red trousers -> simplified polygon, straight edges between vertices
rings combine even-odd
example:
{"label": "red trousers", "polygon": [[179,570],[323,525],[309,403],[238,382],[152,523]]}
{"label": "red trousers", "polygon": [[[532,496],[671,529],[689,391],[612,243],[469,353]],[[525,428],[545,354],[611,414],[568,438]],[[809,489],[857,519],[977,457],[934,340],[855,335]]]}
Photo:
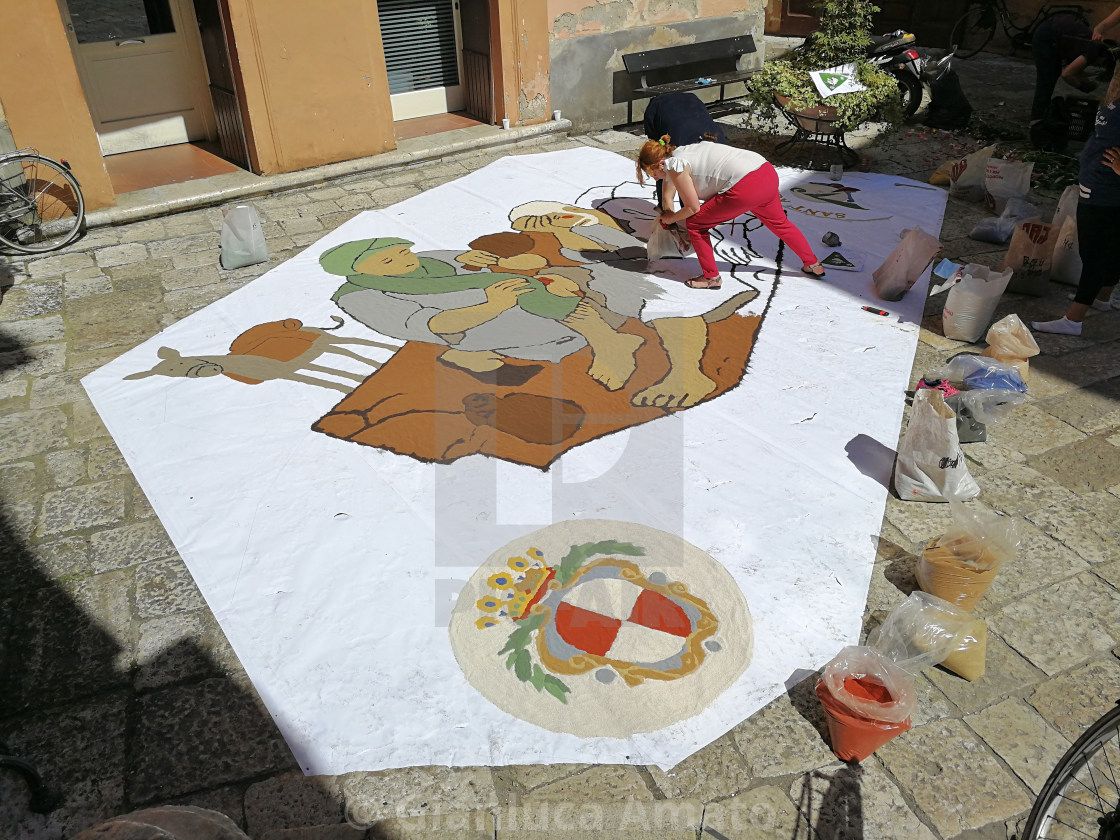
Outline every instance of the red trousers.
{"label": "red trousers", "polygon": [[719,277],[710,238],[710,230],[720,224],[728,222],[745,213],[752,213],[772,232],[787,244],[806,265],[815,264],[818,260],[805,237],[788,219],[780,201],[778,174],[769,162],[743,178],[727,191],[719,194],[704,202],[697,213],[686,219],[687,230],[706,279]]}

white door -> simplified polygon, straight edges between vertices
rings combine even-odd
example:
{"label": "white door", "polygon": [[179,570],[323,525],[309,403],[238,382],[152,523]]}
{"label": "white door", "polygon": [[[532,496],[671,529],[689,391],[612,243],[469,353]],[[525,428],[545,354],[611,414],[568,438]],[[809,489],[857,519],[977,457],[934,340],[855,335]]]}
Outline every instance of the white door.
{"label": "white door", "polygon": [[107,155],[203,139],[213,135],[213,114],[206,83],[206,72],[191,0],[60,0],[76,61],[103,154]]}
{"label": "white door", "polygon": [[377,0],[394,121],[461,110],[463,105],[461,54],[461,37],[459,21],[458,0]]}

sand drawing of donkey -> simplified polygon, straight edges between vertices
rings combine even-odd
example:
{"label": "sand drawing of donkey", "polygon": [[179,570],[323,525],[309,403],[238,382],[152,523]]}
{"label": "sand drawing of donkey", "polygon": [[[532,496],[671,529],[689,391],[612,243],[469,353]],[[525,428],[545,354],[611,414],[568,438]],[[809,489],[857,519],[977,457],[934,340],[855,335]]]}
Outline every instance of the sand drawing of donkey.
{"label": "sand drawing of donkey", "polygon": [[328,331],[340,328],[344,319],[331,315],[336,326],[327,328],[305,327],[298,319],[288,319],[256,325],[239,335],[230,345],[230,353],[225,355],[185,356],[171,347],[161,347],[156,354],[162,360],[150,369],[125,376],[125,380],[136,380],[158,375],[177,378],[201,378],[222,375],[247,384],[259,384],[264,381],[285,380],[335,389],[348,393],[355,387],[300,373],[304,371],[333,375],[360,383],[367,377],[344,370],[314,364],[324,352],[342,355],[362,362],[376,369],[382,366],[380,362],[361,356],[343,345],[352,344],[397,351],[397,346],[359,338],[331,335]]}

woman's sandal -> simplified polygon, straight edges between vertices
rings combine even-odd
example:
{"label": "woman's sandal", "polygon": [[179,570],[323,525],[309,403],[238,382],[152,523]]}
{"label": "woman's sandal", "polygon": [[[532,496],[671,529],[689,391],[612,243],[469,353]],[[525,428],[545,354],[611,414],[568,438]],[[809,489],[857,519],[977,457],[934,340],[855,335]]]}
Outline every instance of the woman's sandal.
{"label": "woman's sandal", "polygon": [[[821,278],[825,276],[825,269],[819,262],[811,266],[802,266],[801,272],[809,276],[816,278]],[[814,268],[819,268],[820,272],[812,270]]]}
{"label": "woman's sandal", "polygon": [[688,287],[696,289],[705,289],[720,290],[722,283],[721,277],[709,278],[703,276],[699,276],[684,281]]}

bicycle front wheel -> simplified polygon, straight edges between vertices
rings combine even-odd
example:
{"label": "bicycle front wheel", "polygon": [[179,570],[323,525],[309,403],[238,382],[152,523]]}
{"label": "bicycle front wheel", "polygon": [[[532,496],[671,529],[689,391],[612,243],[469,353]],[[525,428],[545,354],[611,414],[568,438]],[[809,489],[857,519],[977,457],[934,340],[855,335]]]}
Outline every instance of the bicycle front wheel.
{"label": "bicycle front wheel", "polygon": [[1046,782],[1025,824],[1022,840],[1063,840],[1070,838],[1101,840],[1115,840],[1120,837],[1120,777],[1120,706],[1109,711],[1086,731],[1065,754]]}
{"label": "bicycle front wheel", "polygon": [[950,48],[956,47],[956,57],[969,58],[981,51],[993,37],[996,26],[996,15],[993,7],[983,4],[975,3],[969,7],[953,27],[950,38]]}
{"label": "bicycle front wheel", "polygon": [[80,233],[85,211],[84,200],[78,181],[64,165],[31,151],[0,159],[0,243],[14,251],[26,254],[43,253],[63,247],[73,241]]}

